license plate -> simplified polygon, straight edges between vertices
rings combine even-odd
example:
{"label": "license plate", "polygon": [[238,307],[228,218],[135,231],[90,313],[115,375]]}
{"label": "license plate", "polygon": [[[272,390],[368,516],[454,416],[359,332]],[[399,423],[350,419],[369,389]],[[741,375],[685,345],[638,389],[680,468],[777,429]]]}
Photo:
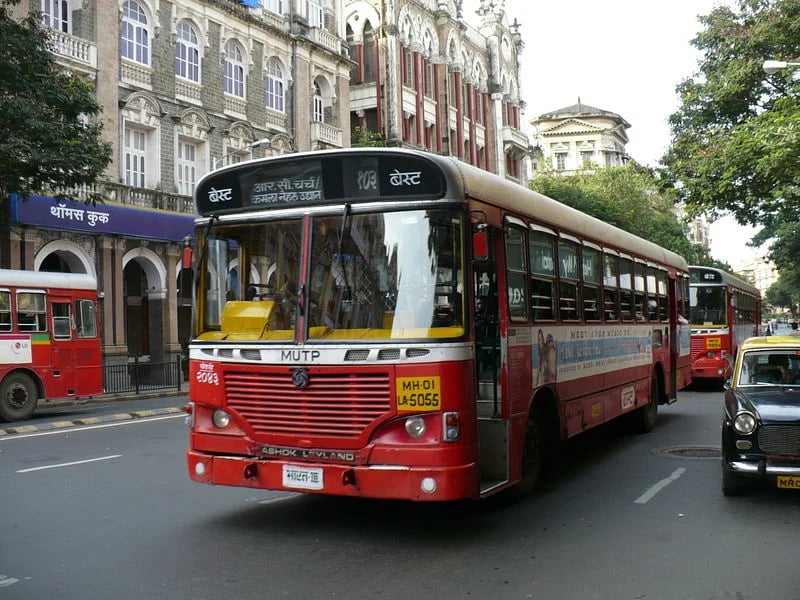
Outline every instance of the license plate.
{"label": "license plate", "polygon": [[800,490],[800,476],[779,476],[777,479],[777,487],[780,488],[793,489]]}
{"label": "license plate", "polygon": [[284,487],[299,489],[319,490],[323,489],[323,469],[316,467],[309,467],[293,465],[283,465],[282,470],[282,483]]}

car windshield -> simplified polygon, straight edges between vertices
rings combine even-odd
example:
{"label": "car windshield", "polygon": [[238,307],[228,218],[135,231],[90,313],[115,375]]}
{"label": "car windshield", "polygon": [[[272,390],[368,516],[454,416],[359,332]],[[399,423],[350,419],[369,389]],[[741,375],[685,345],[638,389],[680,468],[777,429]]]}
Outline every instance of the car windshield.
{"label": "car windshield", "polygon": [[738,381],[738,386],[771,385],[795,385],[800,384],[800,356],[795,349],[770,349],[768,350],[755,350],[746,352],[742,358]]}

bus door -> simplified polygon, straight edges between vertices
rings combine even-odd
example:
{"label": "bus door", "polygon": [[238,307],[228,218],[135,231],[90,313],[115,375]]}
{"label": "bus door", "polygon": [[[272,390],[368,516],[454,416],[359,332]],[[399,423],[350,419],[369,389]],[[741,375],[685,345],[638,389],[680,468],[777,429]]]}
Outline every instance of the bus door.
{"label": "bus door", "polygon": [[473,233],[473,296],[475,348],[476,406],[478,422],[480,485],[482,495],[509,480],[509,466],[508,448],[509,442],[508,421],[502,417],[502,396],[500,372],[502,363],[497,273],[493,264],[497,249],[491,247],[494,242],[502,243],[503,235],[491,235],[490,227],[483,226]]}
{"label": "bus door", "polygon": [[74,322],[70,299],[66,297],[50,297],[52,316],[51,338],[50,342],[51,350],[52,379],[46,385],[47,395],[51,397],[63,397],[75,395],[75,348],[72,325]]}
{"label": "bus door", "polygon": [[678,298],[682,298],[684,289],[678,290],[678,285],[682,285],[681,280],[673,277],[668,277],[668,298],[670,299],[669,310],[669,362],[666,380],[667,389],[666,392],[668,401],[674,401],[677,397],[677,392],[679,385],[679,374],[680,338],[677,325],[678,321],[680,308]]}

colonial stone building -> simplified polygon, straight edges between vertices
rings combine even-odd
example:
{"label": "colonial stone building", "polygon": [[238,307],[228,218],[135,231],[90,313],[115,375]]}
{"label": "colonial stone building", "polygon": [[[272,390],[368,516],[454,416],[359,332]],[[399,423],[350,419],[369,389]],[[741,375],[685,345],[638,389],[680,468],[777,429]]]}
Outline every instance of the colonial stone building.
{"label": "colonial stone building", "polygon": [[579,98],[576,104],[546,113],[531,121],[534,142],[533,171],[551,169],[558,172],[571,173],[579,170],[623,165],[630,160],[626,150],[628,141],[627,130],[631,125],[618,114],[583,104]]}
{"label": "colonial stone building", "polygon": [[466,162],[523,183],[526,179],[524,166],[529,147],[528,139],[521,129],[525,105],[520,96],[520,53],[524,45],[516,23],[509,25],[503,2],[481,0],[478,11],[478,28],[467,25],[460,0],[345,0],[347,44],[354,63],[350,75],[350,116],[353,127],[379,134],[387,145],[409,146],[458,157]]}
{"label": "colonial stone building", "polygon": [[259,155],[350,146],[349,74],[352,64],[347,55],[342,0],[35,0],[15,7],[20,16],[30,9],[40,10],[51,33],[57,63],[95,84],[106,139],[114,145],[113,161],[96,191],[104,201],[96,205],[60,203],[45,195],[11,203],[11,253],[0,258],[5,268],[91,273],[99,281],[105,361],[118,363],[140,355],[155,361],[168,360],[180,353],[189,336],[191,271],[182,268],[181,255],[192,234],[194,211],[191,196],[197,179],[214,167]]}

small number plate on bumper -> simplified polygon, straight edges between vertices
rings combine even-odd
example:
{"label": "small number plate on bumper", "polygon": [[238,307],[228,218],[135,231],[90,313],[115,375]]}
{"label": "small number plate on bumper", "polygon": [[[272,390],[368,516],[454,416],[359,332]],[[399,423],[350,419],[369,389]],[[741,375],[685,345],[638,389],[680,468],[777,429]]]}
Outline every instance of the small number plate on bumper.
{"label": "small number plate on bumper", "polygon": [[777,479],[777,487],[782,488],[800,490],[800,476],[779,476]]}
{"label": "small number plate on bumper", "polygon": [[282,465],[282,483],[284,487],[299,489],[319,490],[323,489],[323,469],[316,467],[309,467],[294,465]]}

